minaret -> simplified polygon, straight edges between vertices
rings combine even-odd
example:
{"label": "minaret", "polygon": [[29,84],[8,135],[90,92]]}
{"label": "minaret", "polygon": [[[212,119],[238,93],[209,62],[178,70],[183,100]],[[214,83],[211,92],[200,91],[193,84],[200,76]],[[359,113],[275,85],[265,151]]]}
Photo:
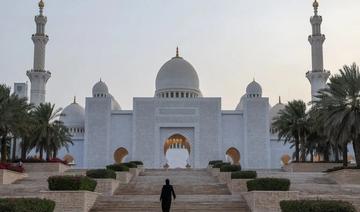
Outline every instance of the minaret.
{"label": "minaret", "polygon": [[39,7],[39,15],[35,16],[36,28],[36,33],[32,35],[32,40],[34,44],[34,62],[33,69],[27,71],[27,75],[31,82],[31,87],[30,102],[34,104],[34,105],[38,105],[45,102],[46,86],[47,81],[51,76],[51,72],[45,70],[45,48],[47,43],[49,39],[48,35],[45,34],[45,26],[47,22],[47,17],[43,15],[44,2],[41,0],[38,5]]}
{"label": "minaret", "polygon": [[318,11],[319,3],[315,0],[313,4],[314,10],[314,16],[311,17],[310,20],[312,27],[312,35],[309,36],[308,39],[311,45],[312,65],[312,70],[307,72],[306,75],[311,84],[311,89],[312,101],[313,101],[317,98],[314,96],[318,95],[318,91],[326,87],[326,82],[330,75],[330,72],[324,69],[323,58],[323,44],[325,40],[325,35],[321,33],[321,29],[322,17],[318,15]]}

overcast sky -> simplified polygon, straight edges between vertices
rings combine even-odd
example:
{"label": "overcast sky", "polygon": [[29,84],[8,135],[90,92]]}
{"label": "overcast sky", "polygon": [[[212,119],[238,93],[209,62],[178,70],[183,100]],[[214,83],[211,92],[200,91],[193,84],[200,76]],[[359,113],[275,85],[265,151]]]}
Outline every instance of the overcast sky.
{"label": "overcast sky", "polygon": [[[60,107],[68,105],[76,94],[79,103],[84,105],[86,97],[91,96],[92,87],[101,77],[107,84],[111,93],[118,101],[123,109],[132,109],[132,97],[149,97],[154,95],[156,74],[162,65],[174,55],[176,46],[180,47],[180,55],[190,62],[196,69],[200,80],[200,89],[205,97],[222,97],[223,109],[234,109],[245,91],[246,86],[254,78],[262,85],[263,95],[268,97],[273,105],[280,95],[284,102],[294,99],[310,100],[310,85],[304,75],[311,67],[310,47],[307,38],[311,31],[309,19],[313,13],[312,0],[120,0],[45,0],[45,13],[48,17],[46,31],[50,38],[47,48],[46,61],[46,68],[53,73],[47,85],[47,99]],[[13,86],[14,82],[28,81],[25,72],[33,67],[33,44],[30,37],[35,31],[34,15],[38,14],[37,0],[1,0],[0,25],[0,82]],[[325,67],[335,73],[345,64],[355,62],[360,63],[360,0],[320,0],[319,12],[323,17],[322,31],[327,37],[324,45]]]}

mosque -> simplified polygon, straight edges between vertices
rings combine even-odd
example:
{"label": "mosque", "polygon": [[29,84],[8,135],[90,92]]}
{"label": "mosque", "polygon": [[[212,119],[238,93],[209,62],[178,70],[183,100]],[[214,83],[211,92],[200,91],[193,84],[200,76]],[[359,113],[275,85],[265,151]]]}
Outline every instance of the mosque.
{"label": "mosque", "polygon": [[[178,49],[175,55],[161,67],[155,80],[155,86],[154,97],[133,97],[133,110],[122,110],[120,105],[111,94],[111,88],[102,80],[96,82],[92,89],[92,96],[86,97],[85,106],[80,105],[75,101],[64,108],[60,119],[70,130],[74,145],[70,147],[69,152],[63,149],[59,152],[59,156],[75,163],[78,168],[99,168],[112,163],[133,160],[142,160],[147,168],[160,168],[168,165],[167,152],[174,149],[182,149],[187,153],[188,157],[184,159],[187,167],[198,168],[203,168],[207,166],[209,160],[228,160],[248,169],[271,169],[280,167],[280,156],[285,155],[292,155],[293,151],[289,145],[284,145],[270,130],[270,122],[284,106],[279,99],[279,103],[271,107],[269,103],[269,98],[262,95],[262,86],[253,79],[246,87],[246,93],[242,95],[238,104],[234,110],[221,110],[221,98],[204,97],[199,87],[200,82],[196,71],[192,65],[180,55]],[[49,38],[44,31],[47,19],[43,12],[44,4],[42,0],[39,3],[40,14],[35,16],[36,32],[32,37],[34,44],[34,67],[26,73],[31,82],[30,101],[36,105],[45,102],[46,84],[52,74],[45,69],[45,48]],[[310,20],[312,27],[312,34],[308,37],[312,51],[312,69],[305,74],[311,84],[311,96],[315,95],[319,89],[324,88],[330,73],[323,68],[323,52],[322,47],[325,37],[321,32],[322,17],[318,15],[318,4],[316,0],[313,5],[314,13]],[[27,85],[23,83],[15,83],[15,92],[20,96],[27,97]]]}

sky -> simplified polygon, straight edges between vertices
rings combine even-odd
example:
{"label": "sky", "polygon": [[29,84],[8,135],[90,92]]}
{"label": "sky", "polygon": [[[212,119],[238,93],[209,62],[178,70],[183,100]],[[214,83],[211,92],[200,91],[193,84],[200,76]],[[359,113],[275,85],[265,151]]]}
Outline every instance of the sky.
{"label": "sky", "polygon": [[[53,73],[47,84],[46,100],[55,103],[57,107],[64,107],[73,101],[73,95],[81,105],[85,105],[85,98],[91,96],[92,86],[101,78],[108,85],[110,93],[115,97],[123,109],[132,109],[132,97],[150,97],[154,95],[156,74],[163,64],[175,55],[176,45],[180,50],[180,55],[194,66],[199,76],[201,90],[204,97],[222,97],[222,108],[226,110],[234,110],[248,84],[255,78],[262,86],[264,96],[269,98],[272,105],[278,102],[278,95],[285,102],[295,99],[310,100],[310,85],[304,74],[311,69],[310,47],[307,38],[311,31],[309,19],[313,13],[312,0],[149,0],[45,0],[45,14],[48,18],[46,32],[50,38],[46,51],[46,69]],[[25,72],[33,67],[33,44],[30,37],[35,31],[34,15],[38,14],[37,0],[1,0],[0,25],[0,82],[12,86],[14,82],[29,81]],[[360,0],[320,0],[319,14],[323,16],[322,32],[327,36],[324,45],[324,56],[325,68],[335,74],[345,64],[360,63]]]}

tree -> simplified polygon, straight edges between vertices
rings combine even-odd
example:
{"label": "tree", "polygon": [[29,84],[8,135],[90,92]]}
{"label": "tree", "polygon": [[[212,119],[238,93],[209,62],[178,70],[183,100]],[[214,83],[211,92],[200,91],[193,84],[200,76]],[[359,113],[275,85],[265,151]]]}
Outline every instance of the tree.
{"label": "tree", "polygon": [[279,115],[272,120],[272,127],[271,127],[274,132],[278,133],[279,140],[283,139],[285,143],[287,142],[294,143],[295,149],[295,155],[296,161],[300,161],[300,151],[301,153],[301,160],[305,162],[306,155],[306,151],[305,147],[307,130],[307,121],[306,104],[301,100],[294,100],[285,105],[285,108],[279,111]]}
{"label": "tree", "polygon": [[1,162],[5,162],[8,158],[8,152],[10,144],[10,140],[20,136],[22,132],[24,118],[26,117],[32,106],[28,104],[26,98],[20,98],[14,94],[10,94],[11,89],[5,85],[0,85],[0,123],[1,155]]}
{"label": "tree", "polygon": [[36,151],[40,153],[40,159],[43,159],[44,153],[46,153],[46,158],[47,160],[56,155],[59,149],[63,147],[68,148],[68,145],[72,143],[69,131],[61,122],[57,121],[57,119],[60,115],[61,109],[55,109],[55,105],[48,103],[38,105],[33,112],[33,117],[36,123],[34,130],[33,137],[32,146]]}
{"label": "tree", "polygon": [[[343,146],[343,157],[345,162],[347,159],[347,144],[352,143],[354,149],[357,166],[360,167],[360,76],[359,67],[354,63],[350,66],[345,65],[342,69],[339,70],[340,74],[337,74],[331,77],[327,88],[321,90],[317,96],[317,100],[314,101],[314,107],[321,111],[324,119],[324,128],[328,136]],[[347,163],[343,165],[347,165]]]}

